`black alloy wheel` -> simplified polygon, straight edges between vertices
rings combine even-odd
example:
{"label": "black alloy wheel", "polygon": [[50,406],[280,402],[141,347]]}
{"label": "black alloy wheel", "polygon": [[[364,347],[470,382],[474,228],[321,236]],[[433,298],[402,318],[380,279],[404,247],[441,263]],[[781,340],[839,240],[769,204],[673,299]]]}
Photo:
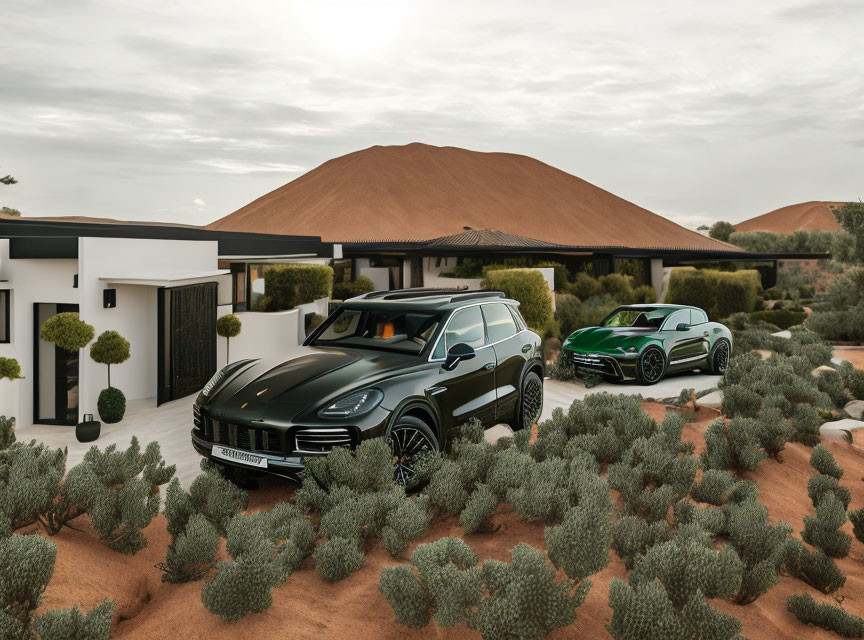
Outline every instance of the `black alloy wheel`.
{"label": "black alloy wheel", "polygon": [[426,455],[433,455],[438,452],[439,446],[434,434],[427,424],[418,418],[411,416],[402,416],[390,431],[389,440],[393,457],[394,473],[394,480],[402,486],[410,486],[416,472],[416,465],[420,458]]}
{"label": "black alloy wheel", "polygon": [[725,340],[720,340],[715,347],[711,362],[711,369],[714,374],[723,374],[728,366],[731,354],[730,344]]}
{"label": "black alloy wheel", "polygon": [[520,398],[519,429],[528,428],[530,429],[533,425],[539,419],[542,412],[543,402],[543,380],[533,371],[525,375],[523,379]]}
{"label": "black alloy wheel", "polygon": [[663,378],[666,368],[666,361],[664,353],[658,347],[650,347],[642,353],[637,362],[637,378],[640,383],[647,385],[651,385],[657,383]]}

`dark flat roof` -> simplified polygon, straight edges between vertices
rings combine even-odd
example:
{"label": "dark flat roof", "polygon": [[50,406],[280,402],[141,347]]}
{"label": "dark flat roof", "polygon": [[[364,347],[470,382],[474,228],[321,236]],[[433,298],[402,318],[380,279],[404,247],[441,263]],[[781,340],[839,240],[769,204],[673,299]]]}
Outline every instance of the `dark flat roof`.
{"label": "dark flat roof", "polygon": [[333,257],[333,243],[323,242],[319,236],[293,236],[238,232],[217,231],[195,227],[171,226],[144,224],[104,223],[33,220],[25,219],[0,219],[0,238],[9,238],[13,240],[10,252],[12,258],[77,258],[77,237],[101,237],[172,240],[218,241],[219,256],[256,256],[309,254],[322,257]]}

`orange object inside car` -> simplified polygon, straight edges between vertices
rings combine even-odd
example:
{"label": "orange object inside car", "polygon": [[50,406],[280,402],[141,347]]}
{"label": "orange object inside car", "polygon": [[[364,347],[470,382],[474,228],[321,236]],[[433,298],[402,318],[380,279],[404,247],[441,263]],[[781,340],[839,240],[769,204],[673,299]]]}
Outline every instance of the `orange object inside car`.
{"label": "orange object inside car", "polygon": [[394,326],[392,322],[385,322],[381,334],[381,338],[386,339],[393,337],[394,333]]}

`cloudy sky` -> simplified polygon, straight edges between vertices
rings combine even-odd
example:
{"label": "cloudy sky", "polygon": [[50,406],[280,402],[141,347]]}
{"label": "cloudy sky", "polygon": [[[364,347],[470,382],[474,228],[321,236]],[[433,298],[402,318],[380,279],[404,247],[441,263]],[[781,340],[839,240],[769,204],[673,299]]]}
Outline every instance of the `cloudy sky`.
{"label": "cloudy sky", "polygon": [[0,203],[31,215],[85,215],[206,224],[333,157],[376,144],[403,144],[414,141],[531,155],[688,226],[720,219],[738,221],[796,201],[864,198],[864,3],[857,0],[665,1],[467,0],[167,0],[151,3],[126,0],[23,0],[3,15],[0,42],[0,176],[10,172],[21,182],[0,188]]}

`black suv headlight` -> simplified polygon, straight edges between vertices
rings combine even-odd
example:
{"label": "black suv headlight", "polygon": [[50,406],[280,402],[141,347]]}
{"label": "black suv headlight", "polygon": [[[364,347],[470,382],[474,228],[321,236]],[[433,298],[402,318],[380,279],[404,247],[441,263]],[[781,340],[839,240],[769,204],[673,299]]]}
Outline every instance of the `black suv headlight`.
{"label": "black suv headlight", "polygon": [[228,376],[230,374],[244,365],[252,361],[252,359],[247,359],[228,364],[213,375],[210,380],[206,383],[201,392],[203,396],[208,397]]}
{"label": "black suv headlight", "polygon": [[380,404],[384,397],[384,395],[380,390],[372,388],[355,392],[338,399],[318,412],[319,416],[327,418],[343,418],[361,416],[371,411]]}

